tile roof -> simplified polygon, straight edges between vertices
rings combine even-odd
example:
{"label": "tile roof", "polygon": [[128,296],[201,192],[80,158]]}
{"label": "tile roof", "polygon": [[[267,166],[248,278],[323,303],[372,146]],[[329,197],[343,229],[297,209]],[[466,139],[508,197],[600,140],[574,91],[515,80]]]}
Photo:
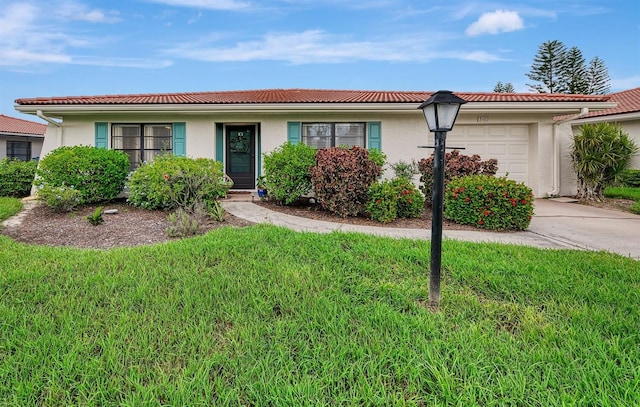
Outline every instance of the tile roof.
{"label": "tile roof", "polygon": [[[143,94],[88,96],[44,97],[36,98],[24,98],[16,100],[17,105],[93,105],[166,104],[279,104],[302,103],[420,103],[427,99],[434,92],[402,91],[368,91],[344,90],[288,89],[265,89],[261,90],[249,90],[183,93]],[[530,94],[520,93],[501,94],[497,93],[480,93],[454,92],[460,97],[470,102],[604,102],[608,100],[609,96],[585,95],[549,94],[535,93]]]}
{"label": "tile roof", "polygon": [[615,108],[592,112],[586,116],[587,118],[592,117],[606,116],[629,113],[640,112],[640,87],[632,89],[610,94],[610,101],[619,103]]}
{"label": "tile roof", "polygon": [[0,134],[11,134],[37,136],[44,136],[48,125],[11,117],[0,114]]}

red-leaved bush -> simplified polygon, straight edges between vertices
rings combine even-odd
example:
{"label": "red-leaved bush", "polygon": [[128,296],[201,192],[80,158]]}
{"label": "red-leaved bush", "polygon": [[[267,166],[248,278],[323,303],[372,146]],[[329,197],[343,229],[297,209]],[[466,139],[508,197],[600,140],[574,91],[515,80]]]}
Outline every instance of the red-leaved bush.
{"label": "red-leaved bush", "polygon": [[336,147],[318,150],[316,154],[315,165],[310,170],[312,182],[316,197],[323,208],[342,217],[355,216],[364,212],[368,197],[368,190],[371,185],[381,173],[382,167],[369,158],[369,152],[364,148],[355,146],[350,148]]}
{"label": "red-leaved bush", "polygon": [[[452,179],[459,177],[471,175],[484,175],[491,176],[495,175],[498,169],[498,160],[492,159],[482,161],[480,156],[475,154],[471,156],[460,154],[460,150],[454,150],[445,154],[445,188]],[[432,155],[419,161],[418,166],[421,177],[419,181],[423,183],[421,190],[426,198],[427,202],[430,202],[433,194],[434,156]]]}

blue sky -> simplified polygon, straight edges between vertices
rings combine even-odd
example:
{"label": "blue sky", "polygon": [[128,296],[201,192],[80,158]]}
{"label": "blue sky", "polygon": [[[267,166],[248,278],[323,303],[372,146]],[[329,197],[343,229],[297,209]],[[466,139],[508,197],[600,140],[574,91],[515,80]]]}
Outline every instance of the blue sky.
{"label": "blue sky", "polygon": [[596,55],[605,61],[611,78],[612,92],[640,86],[640,7],[636,0],[552,0],[493,1],[436,0],[428,1],[390,0],[141,0],[120,1],[66,0],[0,0],[0,113],[23,118],[32,118],[14,111],[14,100],[23,97],[179,92],[279,88],[312,88],[331,89],[492,91],[498,81],[513,83],[517,91],[528,92],[526,75],[540,43],[550,40],[561,40],[567,47],[578,46],[587,62]]}

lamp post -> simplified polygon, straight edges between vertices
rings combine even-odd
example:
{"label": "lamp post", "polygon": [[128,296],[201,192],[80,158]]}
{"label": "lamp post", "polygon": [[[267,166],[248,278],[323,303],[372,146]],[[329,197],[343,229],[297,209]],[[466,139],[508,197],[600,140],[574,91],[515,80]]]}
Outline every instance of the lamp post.
{"label": "lamp post", "polygon": [[434,157],[434,169],[432,207],[432,223],[431,246],[429,301],[430,307],[437,307],[439,303],[440,293],[442,240],[443,207],[444,185],[445,155],[446,133],[452,129],[460,108],[466,101],[456,96],[450,91],[441,90],[435,93],[418,107],[423,111],[429,130],[435,134]]}

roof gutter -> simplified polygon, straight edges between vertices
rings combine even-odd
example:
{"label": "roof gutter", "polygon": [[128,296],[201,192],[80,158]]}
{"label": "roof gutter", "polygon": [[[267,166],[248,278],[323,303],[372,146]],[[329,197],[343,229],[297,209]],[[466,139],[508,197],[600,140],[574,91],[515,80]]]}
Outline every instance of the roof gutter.
{"label": "roof gutter", "polygon": [[[64,132],[63,123],[56,121],[49,117],[43,114],[42,110],[36,110],[36,116],[47,122],[52,126],[56,127],[56,136],[55,143],[53,148],[61,147],[63,145],[64,137],[63,130]],[[45,136],[45,144],[47,143]]]}
{"label": "roof gutter", "polygon": [[553,180],[552,189],[546,193],[547,197],[555,197],[558,195],[560,188],[560,152],[559,139],[557,134],[559,126],[566,123],[585,117],[589,112],[589,107],[583,107],[580,112],[560,121],[554,123],[552,132],[553,154],[553,158],[552,162],[553,166]]}
{"label": "roof gutter", "polygon": [[44,120],[50,124],[54,125],[54,126],[59,128],[63,126],[62,125],[61,123],[54,120],[49,117],[45,116],[42,111],[43,110],[37,110],[35,115],[43,120]]}

